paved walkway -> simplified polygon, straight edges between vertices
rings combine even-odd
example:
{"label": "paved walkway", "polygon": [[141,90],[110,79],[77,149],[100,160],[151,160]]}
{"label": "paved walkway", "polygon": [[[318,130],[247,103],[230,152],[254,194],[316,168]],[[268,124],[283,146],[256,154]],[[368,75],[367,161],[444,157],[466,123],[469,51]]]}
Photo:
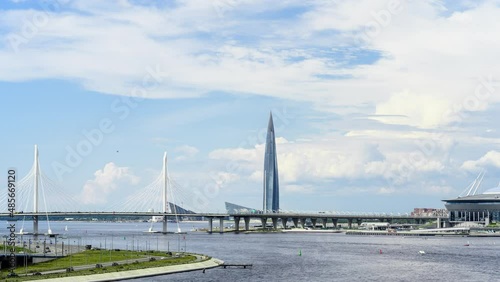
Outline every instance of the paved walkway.
{"label": "paved walkway", "polygon": [[[38,280],[39,281],[65,281],[69,282],[98,281],[113,281],[127,279],[132,279],[144,277],[148,277],[168,274],[186,272],[214,268],[223,264],[224,262],[220,260],[212,258],[212,259],[205,261],[186,264],[158,267],[124,271],[82,276],[76,276]],[[75,266],[75,272],[77,269]]]}

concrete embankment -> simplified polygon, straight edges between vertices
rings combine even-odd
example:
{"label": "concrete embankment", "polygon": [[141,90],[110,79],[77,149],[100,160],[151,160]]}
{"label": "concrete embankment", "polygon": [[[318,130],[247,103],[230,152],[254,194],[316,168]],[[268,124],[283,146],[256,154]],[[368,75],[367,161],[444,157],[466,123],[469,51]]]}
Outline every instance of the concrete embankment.
{"label": "concrete embankment", "polygon": [[65,281],[69,282],[98,281],[113,281],[156,276],[168,274],[187,272],[208,269],[218,267],[224,263],[223,261],[213,258],[208,260],[194,263],[159,267],[141,269],[125,271],[115,272],[82,276],[75,276],[42,280],[37,281]]}

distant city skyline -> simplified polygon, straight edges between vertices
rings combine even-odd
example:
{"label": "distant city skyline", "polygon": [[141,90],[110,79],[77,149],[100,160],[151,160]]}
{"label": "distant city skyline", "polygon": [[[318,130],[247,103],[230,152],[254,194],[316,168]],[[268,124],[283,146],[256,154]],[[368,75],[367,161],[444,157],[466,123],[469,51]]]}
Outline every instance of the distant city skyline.
{"label": "distant city skyline", "polygon": [[176,203],[192,210],[224,211],[226,202],[261,209],[262,201],[268,113],[273,112],[279,178],[280,210],[410,213],[414,208],[444,208],[442,200],[456,198],[475,178],[482,169],[486,172],[481,189],[497,187],[500,180],[500,132],[496,121],[500,118],[500,68],[498,64],[500,3],[496,0],[474,1],[298,1],[222,1],[54,0],[48,4],[37,1],[7,0],[0,3],[0,94],[2,106],[0,128],[0,169],[16,167],[20,176],[28,173],[33,163],[33,146],[38,143],[40,169],[91,210],[100,208],[153,182],[161,172],[163,152],[169,152],[168,172],[180,190]]}

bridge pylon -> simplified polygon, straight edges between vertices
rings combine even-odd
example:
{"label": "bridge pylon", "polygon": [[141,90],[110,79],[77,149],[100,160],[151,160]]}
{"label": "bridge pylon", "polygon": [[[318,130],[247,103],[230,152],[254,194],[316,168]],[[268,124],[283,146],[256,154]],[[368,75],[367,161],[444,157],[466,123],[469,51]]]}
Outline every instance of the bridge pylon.
{"label": "bridge pylon", "polygon": [[[38,205],[38,199],[39,179],[40,175],[39,164],[38,153],[38,149],[37,145],[35,145],[34,158],[34,199],[33,197],[34,203],[33,210],[34,214],[39,212]],[[34,215],[33,218],[33,232],[35,235],[38,234],[38,215]]]}
{"label": "bridge pylon", "polygon": [[167,152],[164,153],[163,164],[163,171],[162,169],[163,177],[163,182],[162,199],[163,203],[162,204],[162,211],[164,215],[163,216],[162,231],[165,235],[167,232],[167,216],[166,214],[168,211],[167,191],[168,187],[168,175],[167,156]]}

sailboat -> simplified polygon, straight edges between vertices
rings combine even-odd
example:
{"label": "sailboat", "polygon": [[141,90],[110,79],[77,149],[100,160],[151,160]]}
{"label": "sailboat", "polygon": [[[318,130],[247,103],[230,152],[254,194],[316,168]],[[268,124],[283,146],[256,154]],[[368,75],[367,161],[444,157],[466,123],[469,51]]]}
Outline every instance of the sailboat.
{"label": "sailboat", "polygon": [[468,240],[466,244],[463,245],[466,246],[470,246],[470,244]]}
{"label": "sailboat", "polygon": [[178,231],[174,233],[179,234],[187,234],[187,232],[183,231],[181,231],[181,229],[178,225],[177,230]]}

